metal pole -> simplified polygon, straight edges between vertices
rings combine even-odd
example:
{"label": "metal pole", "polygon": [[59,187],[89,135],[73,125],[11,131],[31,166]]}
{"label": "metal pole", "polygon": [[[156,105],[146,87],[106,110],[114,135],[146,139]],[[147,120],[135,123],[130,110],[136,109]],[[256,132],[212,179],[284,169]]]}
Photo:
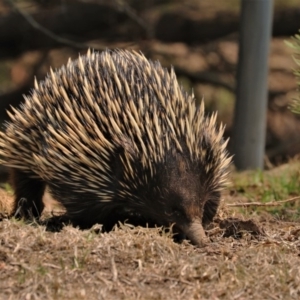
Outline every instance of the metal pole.
{"label": "metal pole", "polygon": [[249,169],[263,169],[266,129],[267,95],[268,58],[271,35],[273,8],[273,0],[241,0],[242,2],[240,26],[239,55],[237,74],[237,82],[236,99],[233,134],[233,150],[235,164],[238,170]]}

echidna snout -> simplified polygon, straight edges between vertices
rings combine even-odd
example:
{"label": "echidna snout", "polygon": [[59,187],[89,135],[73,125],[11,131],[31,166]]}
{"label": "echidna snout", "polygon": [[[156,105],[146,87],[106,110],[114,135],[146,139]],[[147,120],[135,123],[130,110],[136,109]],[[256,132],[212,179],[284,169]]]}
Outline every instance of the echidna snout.
{"label": "echidna snout", "polygon": [[14,214],[17,210],[24,218],[39,217],[43,209],[42,197],[46,187],[54,198],[64,206],[71,221],[82,227],[87,227],[97,223],[103,224],[105,228],[111,228],[113,222],[136,217],[152,224],[169,226],[175,223],[177,230],[186,235],[194,244],[203,245],[207,239],[202,226],[211,222],[216,213],[220,199],[220,192],[224,187],[227,180],[228,167],[232,159],[228,156],[223,138],[224,126],[216,126],[216,113],[207,118],[204,113],[204,103],[198,106],[193,95],[185,92],[178,82],[173,70],[169,71],[156,62],[148,60],[140,53],[120,50],[108,50],[101,53],[89,52],[55,71],[51,71],[44,81],[38,82],[20,107],[9,112],[10,120],[5,126],[5,131],[0,133],[0,163],[10,168],[12,185],[15,191]]}
{"label": "echidna snout", "polygon": [[209,241],[208,239],[203,228],[201,219],[194,219],[186,226],[182,227],[182,229],[188,239],[195,245],[200,246],[198,247],[205,246],[208,242]]}

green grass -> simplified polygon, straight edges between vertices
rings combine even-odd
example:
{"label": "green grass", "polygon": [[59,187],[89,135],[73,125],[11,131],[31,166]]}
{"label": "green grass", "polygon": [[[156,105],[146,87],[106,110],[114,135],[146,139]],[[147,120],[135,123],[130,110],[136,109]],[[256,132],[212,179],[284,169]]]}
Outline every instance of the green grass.
{"label": "green grass", "polygon": [[[266,203],[283,200],[295,197],[300,195],[300,168],[299,163],[293,163],[276,171],[269,171],[265,172],[261,171],[251,171],[235,175],[233,181],[234,190],[235,190],[237,198],[242,197],[244,198],[246,202],[255,202]],[[249,214],[249,210],[258,214],[262,212],[268,212],[280,219],[286,219],[287,215],[292,220],[300,220],[300,199],[285,203],[279,206],[273,206],[246,208]],[[245,212],[243,208],[241,211]]]}
{"label": "green grass", "polygon": [[9,183],[0,183],[0,188],[4,189],[7,193],[8,192],[9,195],[12,195],[13,194],[13,190]]}

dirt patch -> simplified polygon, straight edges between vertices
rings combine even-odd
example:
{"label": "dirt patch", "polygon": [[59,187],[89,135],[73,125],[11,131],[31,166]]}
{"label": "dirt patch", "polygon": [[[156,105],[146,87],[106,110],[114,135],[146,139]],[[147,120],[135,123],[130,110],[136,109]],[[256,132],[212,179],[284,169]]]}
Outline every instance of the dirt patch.
{"label": "dirt patch", "polygon": [[263,236],[266,234],[265,233],[262,226],[256,221],[252,219],[247,220],[243,220],[238,218],[227,218],[229,219],[219,220],[218,221],[220,228],[224,230],[224,237],[228,237],[232,236],[235,238],[241,238],[243,234],[248,233],[249,233],[254,236]]}

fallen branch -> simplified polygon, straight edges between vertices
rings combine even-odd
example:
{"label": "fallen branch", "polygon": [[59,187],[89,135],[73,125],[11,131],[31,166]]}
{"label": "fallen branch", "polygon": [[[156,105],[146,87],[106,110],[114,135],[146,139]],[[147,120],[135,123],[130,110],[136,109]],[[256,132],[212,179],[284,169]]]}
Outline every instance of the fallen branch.
{"label": "fallen branch", "polygon": [[211,71],[195,72],[189,72],[188,70],[175,66],[174,68],[177,75],[182,76],[189,78],[192,82],[198,82],[205,83],[224,88],[233,93],[235,90],[235,86],[234,82],[227,82],[222,79],[220,75],[216,72]]}
{"label": "fallen branch", "polygon": [[284,200],[279,201],[275,201],[264,203],[258,202],[240,203],[225,204],[227,205],[225,206],[232,207],[242,207],[259,206],[280,206],[285,203],[293,202],[300,199],[300,196],[298,196],[296,197],[291,198]]}
{"label": "fallen branch", "polygon": [[154,35],[153,28],[151,28],[150,24],[146,24],[148,23],[140,17],[139,17],[137,12],[130,6],[125,2],[127,1],[119,0],[115,0],[114,2],[119,10],[122,11],[132,20],[145,31],[147,38],[149,39],[153,38]]}
{"label": "fallen branch", "polygon": [[94,46],[82,43],[78,43],[68,39],[61,37],[44,27],[40,24],[32,17],[31,16],[20,9],[18,7],[14,2],[13,0],[7,0],[11,7],[21,15],[31,26],[37,30],[38,30],[48,37],[57,42],[68,46],[80,49],[96,48]]}

